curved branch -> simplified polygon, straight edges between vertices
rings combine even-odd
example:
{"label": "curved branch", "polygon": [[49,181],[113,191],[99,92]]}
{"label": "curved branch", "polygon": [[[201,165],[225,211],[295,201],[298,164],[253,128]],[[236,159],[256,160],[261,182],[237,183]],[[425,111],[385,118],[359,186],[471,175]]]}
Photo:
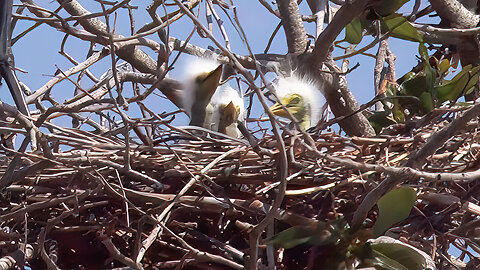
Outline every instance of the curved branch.
{"label": "curved branch", "polygon": [[311,60],[315,63],[320,63],[326,60],[330,48],[337,37],[345,27],[348,24],[356,17],[360,15],[364,11],[367,4],[368,0],[357,0],[353,2],[350,1],[341,7],[337,12],[331,22],[319,36],[315,43],[315,47],[312,53],[312,58]]}

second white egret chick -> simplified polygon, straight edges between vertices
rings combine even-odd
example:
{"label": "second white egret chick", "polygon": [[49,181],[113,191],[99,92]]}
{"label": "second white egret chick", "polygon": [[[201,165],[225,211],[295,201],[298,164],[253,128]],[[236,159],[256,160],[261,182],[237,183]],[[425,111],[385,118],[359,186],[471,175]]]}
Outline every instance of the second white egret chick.
{"label": "second white egret chick", "polygon": [[213,107],[213,121],[214,125],[212,129],[219,132],[230,136],[238,139],[241,135],[237,127],[237,121],[244,121],[245,115],[245,108],[243,98],[239,95],[238,91],[234,89],[228,85],[224,84],[219,87],[212,98],[211,103]]}
{"label": "second white egret chick", "polygon": [[[314,82],[306,78],[301,78],[295,75],[288,77],[279,77],[276,89],[277,95],[280,101],[295,118],[299,123],[300,127],[304,130],[306,130],[315,125],[316,125],[319,119],[322,105],[322,97]],[[287,118],[288,117],[287,113],[278,102],[270,108],[273,113],[278,116]]]}

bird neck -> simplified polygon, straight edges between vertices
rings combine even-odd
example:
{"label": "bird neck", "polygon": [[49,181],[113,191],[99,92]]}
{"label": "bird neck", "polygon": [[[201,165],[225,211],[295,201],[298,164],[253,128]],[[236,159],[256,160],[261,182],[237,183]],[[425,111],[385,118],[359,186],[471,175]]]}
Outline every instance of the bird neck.
{"label": "bird neck", "polygon": [[310,116],[307,112],[307,115],[306,113],[302,119],[301,118],[300,127],[303,129],[301,130],[306,130],[310,128],[311,124],[310,120]]}
{"label": "bird neck", "polygon": [[213,108],[211,104],[207,103],[207,104],[201,101],[196,101],[192,106],[190,121],[189,125],[193,126],[197,126],[202,127],[209,128],[211,127],[206,126],[211,120],[213,112]]}
{"label": "bird neck", "polygon": [[311,105],[309,102],[304,102],[304,109],[302,117],[300,117],[300,127],[304,130],[306,130],[310,128],[311,126],[311,116],[312,112]]}

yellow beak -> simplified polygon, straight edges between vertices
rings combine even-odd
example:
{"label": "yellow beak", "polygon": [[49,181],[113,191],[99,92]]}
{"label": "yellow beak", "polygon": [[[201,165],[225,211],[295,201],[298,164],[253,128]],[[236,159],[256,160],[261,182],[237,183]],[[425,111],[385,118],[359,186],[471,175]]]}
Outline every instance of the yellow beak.
{"label": "yellow beak", "polygon": [[[282,108],[281,104],[277,102],[272,107],[271,105],[270,109],[274,115],[282,117],[288,117],[288,115],[286,111]],[[281,99],[280,100],[283,104],[283,100]]]}
{"label": "yellow beak", "polygon": [[220,83],[223,67],[222,65],[219,65],[216,69],[210,72],[203,78],[201,80],[199,83],[198,95],[205,101],[208,103],[215,92]]}
{"label": "yellow beak", "polygon": [[196,89],[194,102],[192,105],[190,118],[190,125],[195,126],[204,126],[207,115],[207,108],[210,102],[212,97],[220,83],[223,68],[221,64],[214,70],[204,75],[197,78],[196,83],[198,88]]}

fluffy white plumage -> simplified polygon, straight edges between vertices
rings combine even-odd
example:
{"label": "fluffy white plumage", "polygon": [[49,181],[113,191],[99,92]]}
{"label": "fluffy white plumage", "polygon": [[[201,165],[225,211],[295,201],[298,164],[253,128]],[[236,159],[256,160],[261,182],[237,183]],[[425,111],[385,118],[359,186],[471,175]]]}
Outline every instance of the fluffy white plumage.
{"label": "fluffy white plumage", "polygon": [[184,72],[185,76],[184,80],[185,86],[183,94],[182,103],[183,108],[190,117],[192,106],[195,101],[196,81],[198,77],[203,74],[208,73],[216,69],[220,64],[216,61],[212,59],[195,57],[193,60],[188,62],[185,66]]}
{"label": "fluffy white plumage", "polygon": [[[243,98],[239,95],[238,91],[234,89],[227,84],[223,84],[218,87],[212,97],[206,109],[205,121],[203,126],[214,131],[218,131],[223,132],[232,137],[240,137],[236,122],[237,120],[244,121],[245,109]],[[191,116],[192,111],[192,107],[195,101],[195,91],[197,91],[199,77],[216,69],[221,64],[214,60],[206,58],[195,58],[186,65],[185,70],[185,87],[182,102],[182,106],[188,115]],[[221,123],[228,124],[223,131],[221,129]],[[232,103],[235,110],[226,106]]]}
{"label": "fluffy white plumage", "polygon": [[240,95],[237,90],[234,89],[227,84],[222,84],[224,85],[219,86],[216,91],[212,98],[211,103],[213,107],[213,117],[212,121],[213,125],[212,130],[219,131],[220,126],[221,116],[222,109],[226,107],[231,102],[235,108],[235,113],[234,122],[226,127],[226,134],[232,137],[240,137],[240,134],[237,128],[236,120],[244,122],[245,118],[245,107],[243,98]]}
{"label": "fluffy white plumage", "polygon": [[312,80],[308,78],[304,77],[303,78],[293,73],[291,77],[284,77],[280,76],[276,86],[276,90],[277,96],[281,99],[293,94],[301,95],[303,99],[307,103],[309,107],[310,119],[310,126],[316,125],[319,120],[320,120],[322,107],[325,102],[323,95]]}

